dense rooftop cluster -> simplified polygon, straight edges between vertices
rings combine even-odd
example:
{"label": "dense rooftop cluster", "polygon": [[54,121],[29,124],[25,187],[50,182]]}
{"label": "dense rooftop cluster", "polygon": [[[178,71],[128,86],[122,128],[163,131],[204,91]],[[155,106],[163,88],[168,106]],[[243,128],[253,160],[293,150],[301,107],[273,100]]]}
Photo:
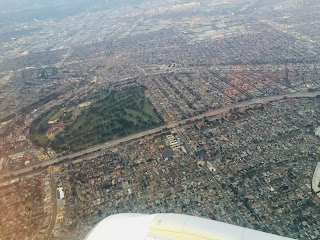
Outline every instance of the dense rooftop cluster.
{"label": "dense rooftop cluster", "polygon": [[[319,137],[314,133],[320,130],[319,113],[320,68],[320,8],[318,0],[205,0],[193,1],[181,0],[145,1],[110,0],[92,4],[81,0],[76,10],[65,1],[58,1],[62,12],[38,15],[42,5],[15,14],[13,1],[0,7],[5,9],[0,17],[0,238],[11,239],[81,239],[88,230],[103,217],[120,212],[174,212],[200,216],[300,239],[319,239],[320,229],[318,215],[320,202],[311,192],[311,182],[315,166],[320,160]],[[131,89],[144,89],[136,100],[127,91]],[[26,0],[20,0],[16,7],[24,6]],[[108,93],[116,94],[106,102]],[[125,104],[119,98],[124,95]]]}
{"label": "dense rooftop cluster", "polygon": [[[50,197],[51,192],[48,180],[45,176],[45,174],[39,174],[31,177],[26,177],[14,182],[4,183],[0,185],[0,227],[3,239],[8,239],[17,240],[31,238],[38,239],[42,239],[46,231],[46,227],[50,219],[51,208]],[[50,204],[46,204],[47,200]]]}
{"label": "dense rooftop cluster", "polygon": [[115,148],[87,160],[77,160],[72,163],[62,165],[61,171],[56,176],[65,190],[65,232],[83,233],[101,218],[119,212],[140,212],[145,213],[168,212],[182,213],[200,216],[300,239],[313,239],[312,236],[317,236],[316,229],[320,227],[316,212],[320,210],[320,204],[311,193],[310,184],[315,164],[319,161],[319,137],[315,137],[314,130],[319,124],[319,100],[293,99],[258,105],[244,109],[237,109],[220,118],[210,119],[180,130],[176,133],[188,152],[172,151],[164,134]]}

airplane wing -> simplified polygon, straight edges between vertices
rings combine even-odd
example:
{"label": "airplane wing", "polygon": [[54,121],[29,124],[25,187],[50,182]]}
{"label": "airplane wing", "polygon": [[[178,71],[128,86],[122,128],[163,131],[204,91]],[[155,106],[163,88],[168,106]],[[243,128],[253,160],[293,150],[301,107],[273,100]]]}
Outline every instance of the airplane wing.
{"label": "airplane wing", "polygon": [[199,217],[177,214],[155,214],[149,215],[128,213],[130,214],[118,214],[107,217],[97,224],[88,234],[84,240],[289,240],[291,239],[250,229]]}

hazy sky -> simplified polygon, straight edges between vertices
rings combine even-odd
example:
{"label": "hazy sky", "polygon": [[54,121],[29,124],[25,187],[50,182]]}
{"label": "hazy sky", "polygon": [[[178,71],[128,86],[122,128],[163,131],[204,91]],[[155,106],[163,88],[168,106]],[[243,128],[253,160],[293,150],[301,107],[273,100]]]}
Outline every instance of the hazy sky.
{"label": "hazy sky", "polygon": [[111,7],[112,0],[108,0],[108,6],[106,0],[0,0],[0,26],[12,22],[17,22],[30,21],[34,19],[38,19],[57,18],[64,17],[75,14],[85,11],[104,8],[102,7]]}

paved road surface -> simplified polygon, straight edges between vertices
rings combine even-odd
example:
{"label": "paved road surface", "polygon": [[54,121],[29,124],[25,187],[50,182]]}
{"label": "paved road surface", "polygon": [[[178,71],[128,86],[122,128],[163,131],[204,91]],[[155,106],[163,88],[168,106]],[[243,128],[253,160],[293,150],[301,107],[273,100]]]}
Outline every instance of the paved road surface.
{"label": "paved road surface", "polygon": [[57,214],[57,186],[56,184],[54,175],[52,171],[50,171],[49,174],[50,179],[51,197],[52,205],[51,203],[52,208],[52,212],[50,222],[48,227],[44,238],[45,240],[50,239],[51,234],[53,229],[55,225]]}
{"label": "paved road surface", "polygon": [[247,101],[240,102],[224,106],[220,108],[208,111],[199,115],[183,120],[169,123],[160,127],[141,132],[122,138],[112,141],[101,144],[88,148],[88,149],[53,159],[28,167],[3,173],[0,174],[0,181],[7,177],[12,177],[26,174],[30,174],[35,168],[45,168],[53,164],[56,164],[65,161],[72,160],[83,155],[106,149],[115,147],[119,144],[134,140],[159,132],[166,129],[170,129],[175,127],[179,127],[179,125],[183,125],[190,121],[227,113],[231,110],[230,109],[241,107],[246,107],[258,103],[264,103],[272,101],[279,100],[286,96],[288,98],[313,98],[320,94],[318,92],[301,92],[289,93],[252,99]]}

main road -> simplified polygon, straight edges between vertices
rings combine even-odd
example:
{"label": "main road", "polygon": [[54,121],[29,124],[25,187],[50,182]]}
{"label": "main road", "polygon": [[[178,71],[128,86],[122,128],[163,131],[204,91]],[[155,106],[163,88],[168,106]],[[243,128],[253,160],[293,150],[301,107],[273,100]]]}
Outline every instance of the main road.
{"label": "main road", "polygon": [[124,143],[154,134],[162,131],[166,129],[170,129],[184,125],[188,122],[193,121],[207,117],[211,117],[228,113],[232,109],[242,107],[249,107],[250,105],[269,102],[283,99],[284,97],[289,98],[313,98],[320,94],[320,92],[310,92],[304,91],[302,92],[286,93],[277,95],[257,98],[252,99],[245,101],[239,102],[232,104],[226,105],[222,107],[208,111],[193,117],[179,121],[169,123],[165,125],[155,128],[134,134],[115,140],[100,144],[78,152],[59,157],[37,164],[24,168],[3,173],[0,174],[0,180],[4,180],[6,178],[14,177],[31,173],[35,169],[43,169],[51,165],[57,164],[66,161],[70,161],[87,154],[93,153],[97,151],[111,148],[115,147],[120,144]]}

